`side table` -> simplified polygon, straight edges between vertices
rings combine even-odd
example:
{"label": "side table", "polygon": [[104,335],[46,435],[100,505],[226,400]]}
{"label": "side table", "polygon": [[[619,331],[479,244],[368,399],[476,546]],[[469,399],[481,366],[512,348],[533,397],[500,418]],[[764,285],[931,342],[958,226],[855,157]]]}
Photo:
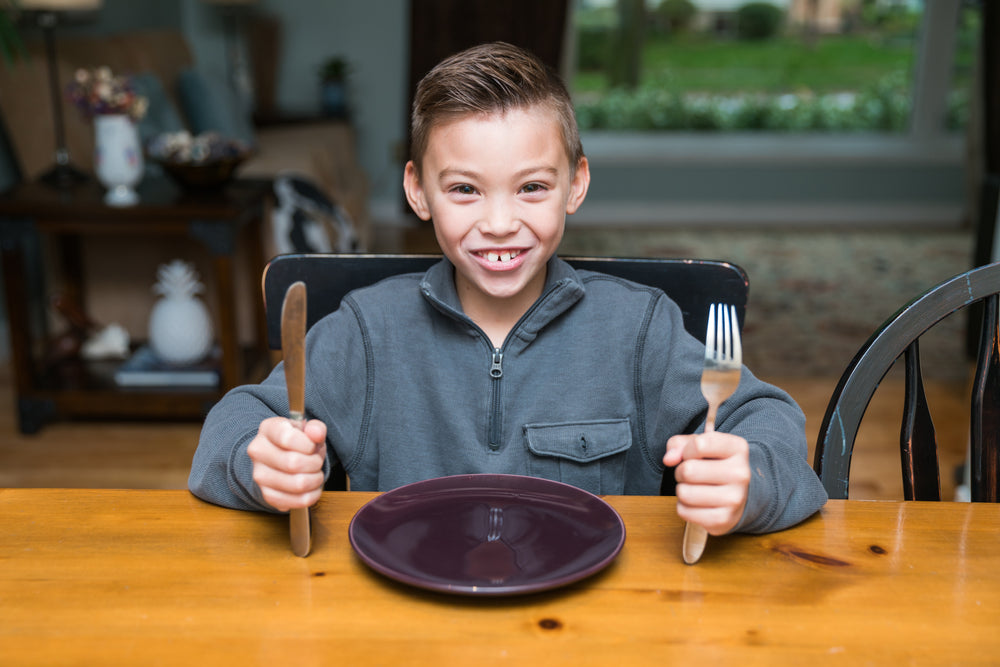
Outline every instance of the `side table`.
{"label": "side table", "polygon": [[[103,189],[92,181],[71,189],[57,190],[40,183],[20,183],[0,196],[0,245],[19,424],[22,433],[34,433],[51,420],[79,418],[131,418],[200,419],[227,389],[250,379],[251,370],[266,359],[266,325],[261,297],[254,298],[255,343],[250,350],[242,349],[237,331],[234,257],[238,243],[247,243],[251,276],[263,271],[262,220],[271,182],[264,180],[236,180],[220,191],[187,193],[166,180],[148,179],[139,186],[140,204],[116,209],[102,203]],[[76,358],[58,368],[43,363],[44,342],[49,338],[44,316],[38,316],[47,306],[46,289],[33,289],[26,254],[40,234],[53,239],[56,259],[65,278],[62,292],[84,307],[84,275],[80,252],[80,237],[134,237],[144,242],[165,236],[182,236],[208,248],[219,301],[214,323],[221,353],[220,384],[217,388],[178,387],[122,388],[113,383],[113,366],[121,362],[84,362]]]}

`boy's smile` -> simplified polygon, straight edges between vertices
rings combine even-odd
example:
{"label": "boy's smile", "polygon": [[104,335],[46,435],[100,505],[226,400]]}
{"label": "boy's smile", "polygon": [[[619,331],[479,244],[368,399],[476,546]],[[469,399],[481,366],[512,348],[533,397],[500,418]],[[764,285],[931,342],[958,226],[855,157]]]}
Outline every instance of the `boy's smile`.
{"label": "boy's smile", "polygon": [[522,249],[494,249],[478,253],[477,256],[484,265],[487,270],[498,271],[502,271],[511,270],[518,267],[523,261]]}
{"label": "boy's smile", "polygon": [[541,294],[546,275],[545,266],[562,239],[566,215],[574,213],[583,201],[590,180],[586,158],[573,171],[555,112],[540,106],[481,116],[465,116],[432,128],[419,176],[413,162],[407,164],[404,179],[408,200],[420,219],[433,220],[439,246],[456,268],[456,287],[465,313],[492,336],[506,333]]}

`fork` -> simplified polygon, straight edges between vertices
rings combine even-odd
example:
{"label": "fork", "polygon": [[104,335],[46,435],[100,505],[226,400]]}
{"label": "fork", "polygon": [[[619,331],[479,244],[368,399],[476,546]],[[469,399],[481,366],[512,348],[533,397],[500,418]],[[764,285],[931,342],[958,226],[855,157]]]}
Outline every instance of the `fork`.
{"label": "fork", "polygon": [[[718,303],[710,306],[706,337],[705,363],[701,380],[701,391],[708,404],[704,433],[714,432],[718,407],[735,392],[740,380],[742,361],[742,352],[739,326],[735,306]],[[685,563],[694,564],[700,559],[707,541],[707,532],[703,526],[687,522],[683,537],[682,555]]]}

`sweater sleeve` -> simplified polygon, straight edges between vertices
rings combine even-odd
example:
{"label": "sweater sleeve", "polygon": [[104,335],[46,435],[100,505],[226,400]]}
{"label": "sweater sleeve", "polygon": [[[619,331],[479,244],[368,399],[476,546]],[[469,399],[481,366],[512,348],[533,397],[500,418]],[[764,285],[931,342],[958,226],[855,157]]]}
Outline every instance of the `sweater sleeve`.
{"label": "sweater sleeve", "polygon": [[744,367],[738,392],[721,409],[716,429],[743,436],[749,444],[749,460],[751,476],[746,506],[742,517],[734,532],[763,533],[782,530],[803,521],[821,508],[827,500],[827,495],[819,479],[808,462],[805,434],[805,418],[800,408],[787,393],[756,378]]}
{"label": "sweater sleeve", "polygon": [[[275,416],[289,414],[283,365],[279,363],[262,383],[239,386],[227,392],[209,412],[203,425],[188,481],[189,490],[198,497],[212,503],[236,509],[276,512],[264,499],[252,476],[253,466],[246,450],[263,420]],[[341,460],[348,468],[353,451],[358,445],[367,397],[367,354],[362,328],[352,309],[343,308],[314,325],[309,331],[306,343],[307,358],[306,415],[308,419],[318,419],[327,425],[327,455],[323,472],[328,476],[334,460]]]}
{"label": "sweater sleeve", "polygon": [[[744,365],[738,390],[721,405],[715,429],[741,436],[748,441],[751,478],[744,514],[733,532],[762,533],[782,530],[802,521],[820,509],[827,499],[826,492],[808,462],[804,413],[786,392],[757,378]],[[684,330],[681,313],[674,303],[664,296],[655,307],[646,344],[643,385],[651,388],[659,409],[651,409],[651,451],[663,452],[668,438],[677,433],[703,432],[707,403],[701,394],[700,379],[704,356],[704,345]]]}
{"label": "sweater sleeve", "polygon": [[209,412],[203,425],[189,476],[188,485],[191,492],[201,499],[219,505],[236,509],[277,512],[265,502],[259,488],[252,479],[252,462],[247,453],[247,448],[262,420],[281,414],[288,414],[282,369],[280,364],[263,384],[237,387],[228,392]]}

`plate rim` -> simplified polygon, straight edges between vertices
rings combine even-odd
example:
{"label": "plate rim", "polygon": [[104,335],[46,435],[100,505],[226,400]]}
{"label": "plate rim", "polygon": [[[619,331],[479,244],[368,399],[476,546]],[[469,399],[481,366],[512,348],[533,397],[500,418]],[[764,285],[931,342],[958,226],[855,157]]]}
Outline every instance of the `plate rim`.
{"label": "plate rim", "polygon": [[[442,476],[411,482],[382,493],[364,503],[354,514],[348,526],[349,542],[356,556],[370,569],[394,581],[423,590],[467,596],[512,596],[546,591],[570,585],[594,575],[608,567],[617,557],[623,548],[626,537],[626,527],[619,512],[605,500],[596,494],[564,482],[538,477],[506,473],[469,473]],[[618,537],[614,546],[604,557],[572,574],[549,580],[541,578],[537,582],[495,586],[488,584],[476,586],[454,583],[437,583],[425,581],[382,563],[359,546],[355,536],[356,525],[362,515],[372,506],[376,506],[388,496],[410,493],[417,487],[451,481],[457,484],[474,481],[486,481],[487,478],[529,482],[534,485],[550,486],[564,493],[582,497],[599,507],[605,508],[616,523]],[[483,485],[482,490],[509,488],[505,487]]]}

